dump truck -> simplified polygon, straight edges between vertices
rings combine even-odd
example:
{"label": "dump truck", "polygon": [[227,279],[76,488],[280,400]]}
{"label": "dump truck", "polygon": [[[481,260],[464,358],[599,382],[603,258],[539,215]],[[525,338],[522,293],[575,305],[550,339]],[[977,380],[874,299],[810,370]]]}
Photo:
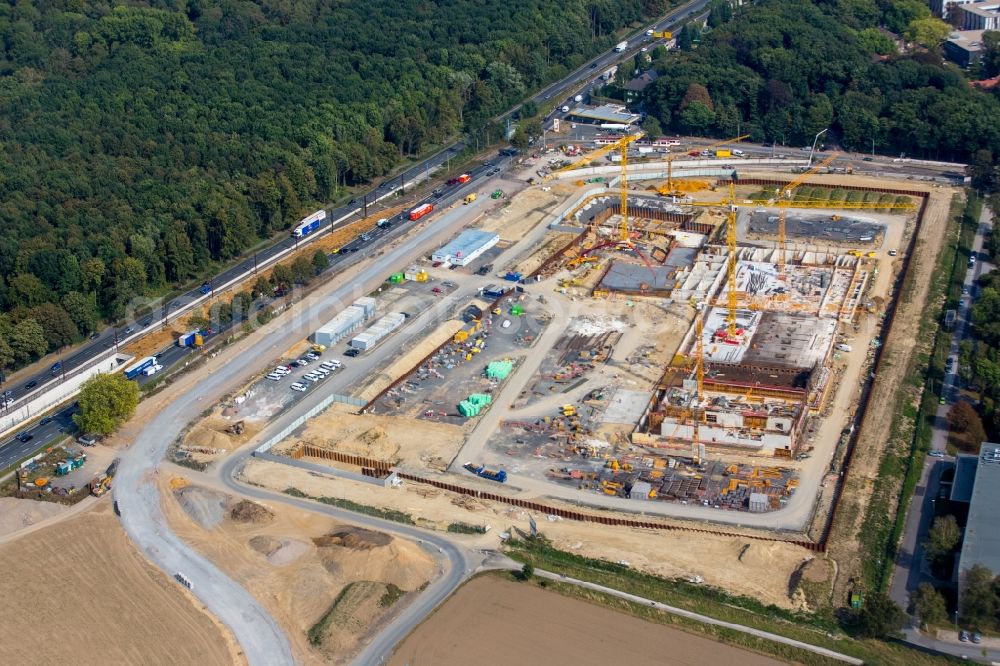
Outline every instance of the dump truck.
{"label": "dump truck", "polygon": [[505,483],[507,479],[507,473],[503,470],[488,470],[482,465],[478,466],[468,461],[464,466],[465,469],[478,476],[486,479],[496,481],[500,483]]}
{"label": "dump truck", "polygon": [[504,197],[504,193],[502,189],[497,189],[491,194],[491,198],[494,199],[499,199],[503,197]]}
{"label": "dump truck", "polygon": [[471,193],[464,198],[464,205],[467,205],[475,201],[477,197],[477,193]]}
{"label": "dump truck", "polygon": [[715,152],[715,157],[720,158],[726,158],[732,156],[732,151],[728,149],[717,149]]}

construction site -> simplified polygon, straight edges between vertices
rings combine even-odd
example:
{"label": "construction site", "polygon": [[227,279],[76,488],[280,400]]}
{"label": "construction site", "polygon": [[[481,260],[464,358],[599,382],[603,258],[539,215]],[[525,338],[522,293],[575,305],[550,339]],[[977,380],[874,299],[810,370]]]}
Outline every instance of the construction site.
{"label": "construction site", "polygon": [[[792,610],[809,607],[798,580],[828,584],[831,566],[817,557],[842,490],[862,383],[873,374],[901,274],[929,191],[829,172],[836,155],[792,167],[765,159],[688,159],[694,151],[629,165],[629,151],[640,135],[630,135],[575,161],[543,152],[485,188],[502,186],[503,198],[478,197],[442,210],[457,223],[405,257],[392,253],[372,282],[297,329],[294,339],[270,342],[267,363],[211,405],[175,439],[169,453],[175,468],[157,482],[166,497],[165,510],[171,528],[261,600],[289,633],[304,663],[319,663],[358,653],[371,633],[436,577],[434,548],[283,509],[277,499],[245,521],[235,512],[242,504],[212,476],[228,468],[239,483],[459,537],[477,551],[498,550],[505,539],[542,530],[556,548],[720,588]],[[23,474],[22,491],[57,496],[70,484],[83,496],[107,494],[116,471],[114,457],[100,449],[56,451]],[[332,282],[309,296],[323,302],[337,286]],[[248,339],[219,354],[238,354]],[[404,599],[393,611],[382,599]]]}

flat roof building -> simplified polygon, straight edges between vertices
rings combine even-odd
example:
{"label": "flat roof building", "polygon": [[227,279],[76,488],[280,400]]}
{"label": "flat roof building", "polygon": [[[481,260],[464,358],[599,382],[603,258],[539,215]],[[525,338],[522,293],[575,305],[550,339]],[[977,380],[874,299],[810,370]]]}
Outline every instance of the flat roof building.
{"label": "flat roof building", "polygon": [[629,125],[636,123],[641,119],[640,115],[629,112],[626,107],[608,104],[602,106],[589,108],[585,107],[578,107],[570,112],[570,116],[575,120],[584,121],[595,123],[603,123]]}
{"label": "flat roof building", "polygon": [[465,230],[457,237],[433,253],[432,261],[447,263],[453,265],[466,266],[499,242],[499,234],[478,230]]}
{"label": "flat roof building", "polygon": [[960,582],[966,572],[976,564],[984,566],[995,574],[1000,574],[1000,532],[997,528],[997,508],[1000,504],[1000,444],[986,442],[982,444],[978,457],[958,569]]}
{"label": "flat roof building", "polygon": [[982,39],[984,30],[970,30],[953,32],[943,45],[944,53],[947,58],[962,67],[967,68],[982,58],[983,49]]}
{"label": "flat roof building", "polygon": [[975,2],[971,4],[963,5],[959,8],[961,20],[960,24],[963,31],[973,31],[1000,30],[1000,2]]}

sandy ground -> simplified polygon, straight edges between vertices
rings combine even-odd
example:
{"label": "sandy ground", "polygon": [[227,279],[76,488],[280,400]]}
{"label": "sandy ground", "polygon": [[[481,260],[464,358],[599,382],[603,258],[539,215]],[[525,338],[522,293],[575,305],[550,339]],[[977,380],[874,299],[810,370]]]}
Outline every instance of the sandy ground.
{"label": "sandy ground", "polygon": [[220,664],[245,663],[230,636],[177,584],[152,566],[131,546],[110,510],[110,502],[101,502],[96,508],[57,526],[46,528],[0,547],[0,594],[8,603],[0,627],[0,645],[4,646],[4,662],[14,664],[67,663],[82,664]]}
{"label": "sandy ground", "polygon": [[0,537],[11,535],[24,529],[38,524],[47,519],[66,514],[70,507],[54,503],[5,497],[0,499]]}
{"label": "sandy ground", "polygon": [[[286,631],[297,655],[304,664],[344,663],[358,646],[358,642],[393,608],[381,609],[377,603],[388,582],[411,592],[435,575],[435,562],[416,545],[379,533],[347,527],[319,515],[278,504],[264,505],[257,522],[239,522],[231,516],[237,500],[218,491],[187,483],[176,476],[164,482],[164,509],[172,528],[180,537],[197,548],[258,599]],[[346,584],[357,581],[372,582],[365,589],[370,593],[354,599],[325,634],[322,647],[312,648],[306,633],[324,615]]]}
{"label": "sandy ground", "polygon": [[481,226],[483,230],[497,232],[502,240],[513,242],[520,239],[548,216],[558,206],[563,202],[562,197],[558,197],[552,192],[546,192],[538,188],[528,188],[509,200],[508,204],[498,210],[492,212],[483,219]]}
{"label": "sandy ground", "polygon": [[783,662],[678,630],[650,623],[605,607],[566,597],[531,586],[491,577],[479,577],[466,584],[403,642],[389,661],[393,666],[465,666],[473,655],[476,664],[588,664],[667,663],[676,666],[716,663],[734,663],[746,666],[766,666]]}
{"label": "sandy ground", "polygon": [[[803,548],[790,544],[693,533],[614,528],[563,520],[550,521],[536,514],[537,527],[559,548],[583,555],[615,561],[627,560],[633,567],[667,577],[702,577],[707,584],[721,587],[737,594],[746,594],[776,605],[791,608],[800,606],[799,596],[789,592],[789,582],[796,568],[813,555]],[[314,497],[335,496],[366,504],[396,509],[410,514],[418,524],[442,530],[453,521],[489,525],[492,529],[481,540],[481,547],[499,547],[499,533],[514,528],[529,531],[528,513],[513,507],[457,495],[419,484],[406,483],[400,489],[380,489],[364,484],[322,476],[277,463],[249,459],[244,472],[244,481],[281,491],[293,486]],[[751,545],[740,559],[740,554],[746,544]]]}
{"label": "sandy ground", "polygon": [[285,451],[300,442],[345,453],[400,463],[405,467],[420,469],[444,469],[460,448],[465,436],[463,427],[404,416],[356,415],[352,406],[334,403],[331,407],[308,422],[301,436],[282,443],[275,452]]}

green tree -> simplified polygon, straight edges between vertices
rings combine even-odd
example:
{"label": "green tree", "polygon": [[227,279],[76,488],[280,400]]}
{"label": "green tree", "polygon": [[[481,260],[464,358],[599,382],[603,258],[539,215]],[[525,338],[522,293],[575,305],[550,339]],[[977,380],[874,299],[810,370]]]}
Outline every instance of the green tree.
{"label": "green tree", "polygon": [[534,575],[534,566],[530,563],[525,563],[522,567],[520,574],[520,578],[527,581],[532,579]]}
{"label": "green tree", "polygon": [[940,561],[951,553],[958,544],[961,537],[961,531],[954,516],[950,515],[936,517],[933,522],[928,532],[928,537],[924,544],[928,559],[935,561]]}
{"label": "green tree", "polygon": [[80,333],[86,334],[95,330],[97,323],[96,300],[92,294],[88,296],[76,291],[69,291],[61,300],[62,306]]}
{"label": "green tree", "polygon": [[127,379],[119,371],[106,374],[98,374],[85,381],[81,387],[78,399],[80,411],[72,417],[81,432],[103,435],[109,434],[133,415],[139,402],[140,390],[137,383]]}
{"label": "green tree", "polygon": [[32,318],[26,318],[13,325],[7,340],[16,360],[20,365],[43,355],[48,351],[48,345],[43,327]]}
{"label": "green tree", "polygon": [[693,36],[688,24],[684,24],[681,29],[676,38],[677,47],[682,51],[690,51],[693,47]]}
{"label": "green tree", "polygon": [[50,292],[38,277],[31,273],[20,273],[9,278],[10,297],[16,304],[31,307],[44,303],[50,298]]}
{"label": "green tree", "polygon": [[0,371],[8,369],[12,367],[15,361],[15,354],[5,337],[0,336]]}
{"label": "green tree", "polygon": [[251,293],[252,298],[265,297],[269,297],[273,296],[274,290],[273,284],[268,280],[262,276],[256,279],[252,288]]}
{"label": "green tree", "polygon": [[302,254],[292,262],[291,269],[292,278],[295,283],[304,284],[308,284],[315,275],[315,271],[312,262]]}
{"label": "green tree", "polygon": [[857,615],[857,626],[859,633],[863,636],[873,638],[887,638],[892,636],[902,628],[905,616],[902,610],[885,594],[881,592],[874,592],[866,596],[861,609]]}
{"label": "green tree", "polygon": [[930,584],[925,582],[919,584],[918,588],[914,594],[912,600],[914,611],[923,623],[930,625],[943,623],[948,619],[946,603],[943,595]]}
{"label": "green tree", "polygon": [[317,275],[321,274],[329,265],[329,257],[324,250],[316,250],[312,258],[312,263],[314,274]]}
{"label": "green tree", "polygon": [[641,126],[648,136],[655,138],[663,135],[664,133],[661,125],[657,118],[651,115],[648,115],[643,121]]}
{"label": "green tree", "polygon": [[289,288],[293,284],[295,277],[294,272],[290,266],[286,264],[277,264],[272,271],[271,281],[275,286],[277,288]]}
{"label": "green tree", "polygon": [[933,18],[924,18],[911,21],[907,27],[904,35],[907,40],[930,48],[936,47],[942,43],[952,31],[952,27],[943,21]]}
{"label": "green tree", "polygon": [[31,309],[31,318],[38,322],[44,322],[43,332],[47,341],[48,349],[54,350],[72,343],[80,335],[77,327],[70,316],[61,306],[51,303],[44,303]]}
{"label": "green tree", "polygon": [[997,611],[1000,607],[993,573],[987,568],[980,564],[976,564],[961,574],[960,614],[964,621],[977,626],[992,627],[996,620]]}
{"label": "green tree", "polygon": [[525,119],[534,117],[538,115],[539,111],[537,103],[532,100],[527,100],[521,104],[520,117]]}
{"label": "green tree", "polygon": [[983,52],[981,57],[982,75],[985,78],[992,78],[1000,74],[1000,31],[984,31],[982,38]]}
{"label": "green tree", "polygon": [[682,111],[679,116],[680,124],[684,131],[691,134],[702,135],[706,134],[715,123],[715,115],[713,111],[707,107],[700,101],[695,101]]}

